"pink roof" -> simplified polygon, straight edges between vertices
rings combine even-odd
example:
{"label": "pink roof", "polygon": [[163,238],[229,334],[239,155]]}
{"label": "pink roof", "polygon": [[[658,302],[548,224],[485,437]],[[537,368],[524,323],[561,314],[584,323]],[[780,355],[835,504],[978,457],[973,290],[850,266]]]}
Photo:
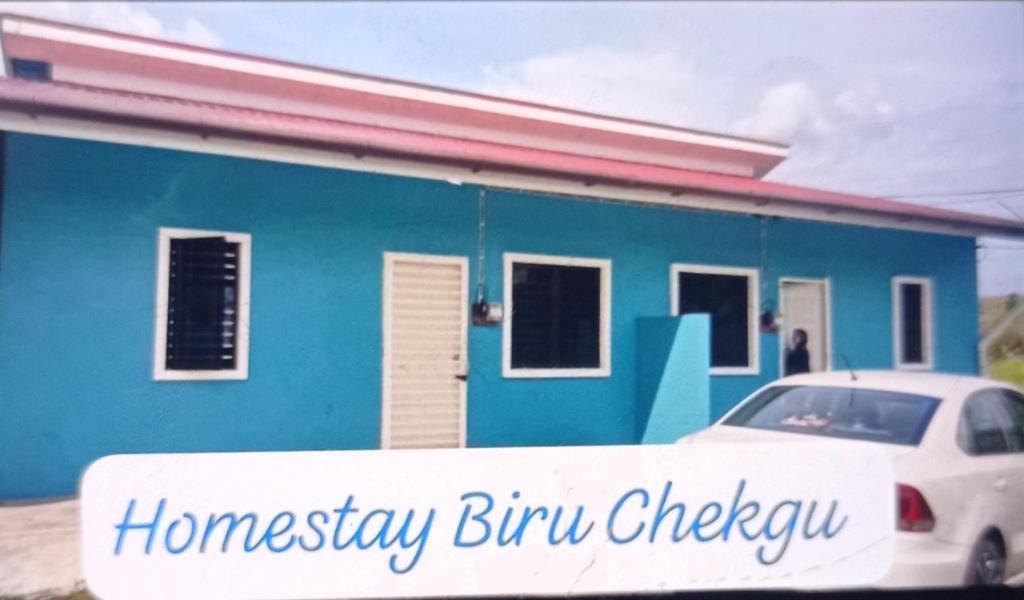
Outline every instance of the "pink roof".
{"label": "pink roof", "polygon": [[18,17],[3,17],[1,49],[8,56],[51,63],[53,81],[117,90],[337,120],[366,125],[428,133],[679,168],[760,177],[782,161],[789,150],[780,144],[569,110],[475,94],[287,63]]}
{"label": "pink roof", "polygon": [[[882,199],[763,181],[755,177],[718,173],[630,159],[630,152],[647,152],[656,157],[674,142],[663,138],[633,143],[627,150],[612,142],[642,137],[643,131],[586,130],[586,123],[550,123],[536,130],[540,143],[508,143],[486,135],[458,135],[446,131],[444,121],[402,121],[397,114],[368,118],[362,113],[339,113],[284,101],[261,104],[249,96],[241,96],[250,106],[207,100],[211,97],[230,99],[239,96],[202,94],[186,95],[187,87],[171,87],[172,95],[58,81],[43,83],[0,78],[0,107],[36,114],[53,114],[97,121],[137,124],[242,138],[277,144],[312,145],[362,154],[401,157],[418,161],[462,165],[475,169],[552,176],[591,183],[680,192],[698,191],[747,202],[752,207],[769,203],[805,209],[820,209],[822,213],[871,215],[897,221],[942,225],[977,233],[1024,237],[1024,223],[986,216]],[[42,44],[35,39],[22,45],[50,58],[65,55],[60,44]],[[588,146],[574,146],[564,139],[556,139],[560,129],[575,128],[574,136],[592,135]],[[132,56],[133,65],[145,73],[146,66],[167,68],[164,60]],[[396,102],[412,111],[419,99]],[[4,50],[10,56],[9,34],[5,26]],[[511,115],[529,127],[533,122],[529,118]],[[760,150],[755,146],[741,150],[751,156]],[[280,106],[294,110],[271,110],[257,106]],[[592,114],[568,112],[592,119],[602,119]],[[704,156],[721,158],[712,147]],[[651,125],[646,123],[621,120],[624,124]],[[203,53],[237,56],[203,49]],[[477,110],[462,108],[460,114]],[[587,195],[601,196],[599,190]],[[278,86],[297,85],[279,82]]]}

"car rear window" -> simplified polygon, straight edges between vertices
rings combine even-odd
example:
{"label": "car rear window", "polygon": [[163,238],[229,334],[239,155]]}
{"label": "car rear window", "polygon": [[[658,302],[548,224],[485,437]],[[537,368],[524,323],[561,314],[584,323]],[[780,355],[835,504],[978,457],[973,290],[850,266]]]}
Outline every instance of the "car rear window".
{"label": "car rear window", "polygon": [[774,386],[766,389],[746,402],[734,413],[724,420],[722,424],[832,437],[847,438],[906,445],[918,445],[939,403],[939,398],[887,391],[837,387],[797,386]]}

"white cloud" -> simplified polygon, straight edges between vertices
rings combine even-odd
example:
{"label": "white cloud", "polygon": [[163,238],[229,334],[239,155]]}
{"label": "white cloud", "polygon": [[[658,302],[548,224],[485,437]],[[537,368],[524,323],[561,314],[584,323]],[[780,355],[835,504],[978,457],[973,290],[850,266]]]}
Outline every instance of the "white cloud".
{"label": "white cloud", "polygon": [[532,57],[517,63],[485,67],[481,91],[491,94],[619,116],[678,124],[699,125],[699,113],[706,112],[710,103],[699,95],[708,93],[698,83],[697,71],[693,61],[684,57],[682,52],[663,48],[656,51],[592,46]]}
{"label": "white cloud", "polygon": [[188,16],[181,33],[182,40],[196,45],[208,47],[219,47],[222,45],[219,37],[210,29],[199,20],[193,16]]}
{"label": "white cloud", "polygon": [[9,13],[33,16],[149,37],[159,38],[210,47],[220,47],[222,43],[216,34],[194,16],[188,16],[179,24],[168,23],[160,19],[142,5],[124,2],[0,2],[0,11]]}
{"label": "white cloud", "polygon": [[664,44],[656,48],[622,48],[603,46],[580,47],[532,57],[519,62],[484,68],[484,80],[479,89],[486,93],[614,115],[712,130],[727,129],[738,134],[820,149],[831,145],[833,156],[864,136],[883,137],[894,119],[895,108],[875,82],[850,87],[830,96],[822,94],[806,81],[798,80],[781,83],[765,90],[754,111],[745,117],[736,119],[723,99],[748,91],[740,83],[702,72],[689,52],[675,44]]}
{"label": "white cloud", "polygon": [[884,130],[893,120],[895,109],[893,105],[885,100],[879,86],[872,82],[843,90],[830,101],[804,81],[792,81],[773,86],[764,93],[753,113],[736,121],[734,128],[738,134],[770,139],[788,143],[799,143],[811,145],[855,139],[863,134],[870,134]]}
{"label": "white cloud", "polygon": [[893,105],[882,98],[880,86],[872,82],[858,88],[844,90],[835,98],[835,105],[840,113],[860,121],[870,122],[877,120],[888,121],[893,115],[894,109]]}
{"label": "white cloud", "polygon": [[816,93],[804,81],[794,81],[775,86],[765,92],[753,114],[736,122],[735,129],[738,134],[787,142],[791,142],[798,137],[806,136],[817,137],[823,136],[830,132],[833,128]]}

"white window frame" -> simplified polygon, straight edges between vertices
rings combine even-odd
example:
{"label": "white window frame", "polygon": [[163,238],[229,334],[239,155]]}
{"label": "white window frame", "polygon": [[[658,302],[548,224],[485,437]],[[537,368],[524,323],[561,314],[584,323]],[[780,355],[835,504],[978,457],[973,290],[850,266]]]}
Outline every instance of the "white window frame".
{"label": "white window frame", "polygon": [[[892,300],[892,327],[893,361],[895,368],[901,370],[932,370],[934,365],[934,292],[932,279],[927,277],[913,276],[894,276],[892,280],[891,288]],[[922,337],[923,361],[918,363],[907,363],[902,361],[904,314],[899,291],[902,284],[916,284],[922,287]]]}
{"label": "white window frame", "polygon": [[[502,362],[502,372],[504,378],[588,378],[611,377],[611,274],[612,264],[610,259],[603,259],[517,253],[504,253],[503,294],[504,308]],[[512,368],[511,359],[513,301],[513,287],[512,276],[514,263],[523,263],[578,267],[598,268],[600,272],[600,282],[599,366],[591,368]]]}
{"label": "white window frame", "polygon": [[[156,303],[155,310],[155,335],[153,361],[153,380],[160,381],[246,380],[248,376],[249,343],[251,261],[251,234],[244,233],[160,227],[158,231]],[[236,332],[236,367],[229,370],[182,370],[166,368],[166,348],[170,253],[170,243],[172,239],[195,238],[200,237],[224,237],[228,242],[239,243],[238,310]]]}
{"label": "white window frame", "polygon": [[682,273],[709,274],[733,276],[745,276],[748,280],[748,365],[741,367],[710,367],[710,375],[717,376],[760,375],[760,350],[759,319],[760,295],[759,271],[755,268],[737,267],[683,263],[671,263],[669,277],[670,299],[670,315],[679,317],[679,295],[678,276]]}

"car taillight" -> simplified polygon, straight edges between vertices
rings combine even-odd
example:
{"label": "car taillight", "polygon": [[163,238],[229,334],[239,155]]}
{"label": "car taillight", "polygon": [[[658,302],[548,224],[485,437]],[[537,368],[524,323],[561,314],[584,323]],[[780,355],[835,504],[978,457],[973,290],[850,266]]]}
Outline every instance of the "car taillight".
{"label": "car taillight", "polygon": [[920,491],[911,486],[903,484],[897,484],[897,494],[899,509],[898,531],[923,532],[931,531],[935,524],[935,520],[932,511]]}

